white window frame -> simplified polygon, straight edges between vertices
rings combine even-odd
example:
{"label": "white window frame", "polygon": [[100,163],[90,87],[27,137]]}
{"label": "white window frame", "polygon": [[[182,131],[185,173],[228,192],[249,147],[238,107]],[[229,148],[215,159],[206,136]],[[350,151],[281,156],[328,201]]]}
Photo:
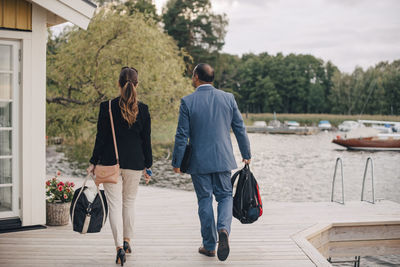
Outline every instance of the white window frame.
{"label": "white window frame", "polygon": [[12,187],[12,207],[11,211],[6,211],[0,212],[0,219],[11,217],[20,217],[20,199],[19,180],[20,182],[19,171],[19,102],[20,78],[21,80],[20,65],[21,56],[20,47],[20,42],[0,39],[0,44],[9,45],[12,47],[12,71],[4,71],[0,70],[0,73],[12,73],[12,95],[11,99],[0,99],[1,102],[12,102],[12,114],[11,127],[0,127],[0,130],[7,130],[12,131],[12,147],[12,151],[11,156],[0,156],[0,159],[7,159],[11,158],[12,162],[12,183],[6,184],[0,184],[0,187]]}

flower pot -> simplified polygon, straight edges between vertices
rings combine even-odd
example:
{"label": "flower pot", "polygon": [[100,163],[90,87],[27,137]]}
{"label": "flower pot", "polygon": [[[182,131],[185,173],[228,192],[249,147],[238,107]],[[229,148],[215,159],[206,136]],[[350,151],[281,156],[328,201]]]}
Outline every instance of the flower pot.
{"label": "flower pot", "polygon": [[67,225],[69,222],[69,214],[70,206],[71,202],[56,202],[54,203],[46,202],[46,225],[53,226],[58,226]]}

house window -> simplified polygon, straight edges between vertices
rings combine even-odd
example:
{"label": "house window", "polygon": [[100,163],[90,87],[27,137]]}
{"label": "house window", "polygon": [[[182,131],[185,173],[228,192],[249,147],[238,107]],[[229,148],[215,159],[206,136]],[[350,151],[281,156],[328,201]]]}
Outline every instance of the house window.
{"label": "house window", "polygon": [[19,43],[10,41],[0,40],[0,218],[19,216],[19,209],[18,200],[19,196],[18,183],[19,179],[18,174],[18,162],[17,158],[18,142],[18,137],[17,133],[18,127],[18,99],[19,77]]}

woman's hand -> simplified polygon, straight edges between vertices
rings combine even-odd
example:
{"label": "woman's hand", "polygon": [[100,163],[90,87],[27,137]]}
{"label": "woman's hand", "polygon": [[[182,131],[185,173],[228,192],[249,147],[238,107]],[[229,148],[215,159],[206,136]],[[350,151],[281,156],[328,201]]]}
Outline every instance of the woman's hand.
{"label": "woman's hand", "polygon": [[87,174],[89,175],[90,174],[94,175],[95,165],[92,164],[91,163],[87,169]]}
{"label": "woman's hand", "polygon": [[148,184],[151,179],[151,176],[145,171],[148,169],[144,169],[143,172],[144,177],[145,179],[145,183]]}

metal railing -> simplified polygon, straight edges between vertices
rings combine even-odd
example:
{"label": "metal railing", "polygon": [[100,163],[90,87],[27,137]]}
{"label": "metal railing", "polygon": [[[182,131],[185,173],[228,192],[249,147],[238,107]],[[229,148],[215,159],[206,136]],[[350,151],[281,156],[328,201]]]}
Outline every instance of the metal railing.
{"label": "metal railing", "polygon": [[[374,181],[374,168],[373,159],[370,157],[368,157],[366,163],[363,177],[362,188],[361,197],[361,201],[365,201],[370,203],[375,204],[375,198]],[[372,201],[365,200],[364,197],[364,193],[366,177],[368,169],[369,163],[370,161],[371,163],[371,172],[372,178],[371,176],[372,188]]]}
{"label": "metal railing", "polygon": [[356,255],[354,260],[346,260],[336,261],[332,261],[332,258],[330,257],[327,259],[329,263],[335,263],[333,264],[344,263],[354,263],[353,267],[360,267],[360,259],[361,257]]}
{"label": "metal railing", "polygon": [[[332,202],[336,202],[341,204],[345,204],[344,189],[344,179],[343,164],[342,160],[339,156],[336,160],[334,172],[332,183],[331,201]],[[334,201],[334,193],[335,183],[337,171],[338,164],[340,161],[341,171],[342,189],[342,200],[341,202],[337,201]]]}

